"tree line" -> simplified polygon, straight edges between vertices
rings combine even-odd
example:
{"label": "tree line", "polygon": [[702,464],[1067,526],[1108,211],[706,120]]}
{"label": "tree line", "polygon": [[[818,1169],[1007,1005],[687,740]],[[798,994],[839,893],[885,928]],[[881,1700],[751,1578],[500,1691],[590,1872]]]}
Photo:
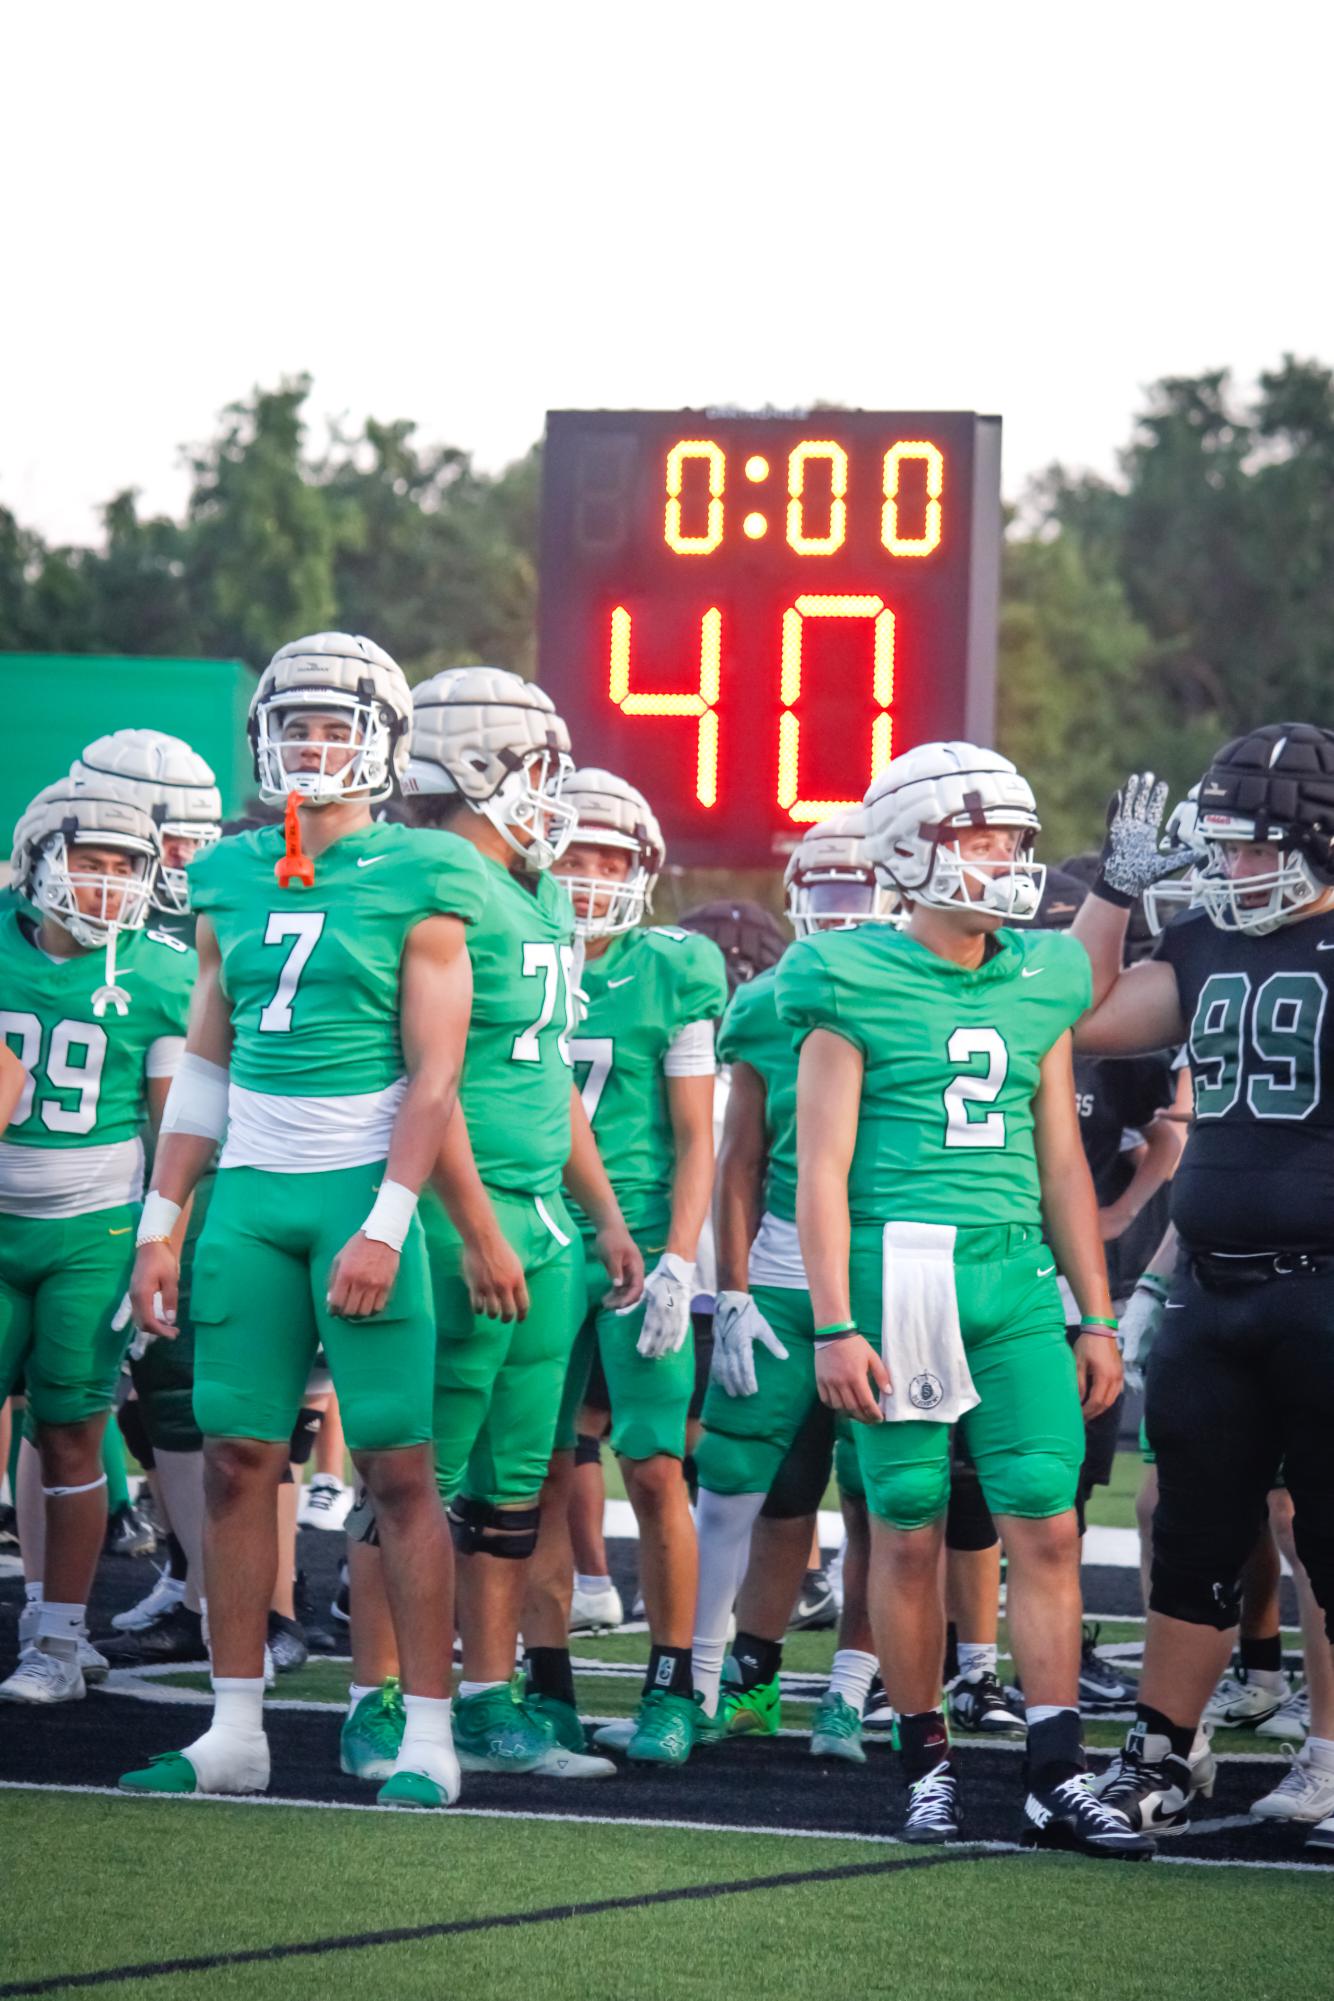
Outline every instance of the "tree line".
{"label": "tree line", "polygon": [[[1325,720],[1334,683],[1334,372],[1289,355],[1247,395],[1224,369],[1152,385],[1111,480],[1053,465],[1010,508],[1003,569],[998,744],[1032,778],[1044,816],[1043,852],[1052,859],[1095,840],[1106,794],[1129,767],[1150,763],[1184,790],[1222,738],[1263,719]],[[52,546],[0,506],[0,651],[239,657],[258,666],[292,634],[336,625],[374,634],[415,678],[476,658],[534,672],[540,446],[495,476],[479,472],[462,449],[425,443],[412,421],[377,422],[312,440],[309,378],[298,377],[227,408],[215,439],[190,456],[191,488],[182,518],[142,515],[133,490],[110,499],[96,547]]]}

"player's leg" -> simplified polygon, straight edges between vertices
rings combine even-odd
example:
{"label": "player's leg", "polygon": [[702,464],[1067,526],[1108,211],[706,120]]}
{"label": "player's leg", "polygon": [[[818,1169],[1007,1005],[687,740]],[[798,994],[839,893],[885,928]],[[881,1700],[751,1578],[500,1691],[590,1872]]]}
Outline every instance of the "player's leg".
{"label": "player's leg", "polygon": [[168,1590],[160,1583],[147,1602],[151,1612],[118,1631],[104,1645],[108,1658],[117,1664],[198,1660],[204,1653],[201,1618],[204,1501],[203,1440],[193,1414],[194,1342],[187,1285],[183,1283],[175,1340],[154,1340],[130,1365],[136,1395],[134,1403],[153,1462],[159,1503],[178,1554],[171,1557],[173,1581],[182,1561],[185,1571],[176,1588]]}
{"label": "player's leg", "polygon": [[610,1416],[585,1409],[579,1413],[568,1516],[573,1568],[570,1631],[611,1629],[623,1623],[624,1609],[620,1594],[612,1580],[605,1537],[606,1484],[602,1461],[603,1440]]}
{"label": "player's leg", "polygon": [[[567,1696],[569,1636],[574,1575],[574,1556],[570,1524],[570,1508],[574,1493],[577,1422],[596,1339],[595,1314],[584,1313],[566,1372],[556,1427],[555,1445],[539,1500],[541,1515],[537,1544],[527,1575],[522,1623],[531,1692],[556,1694],[544,1685],[548,1669],[560,1679],[559,1700],[573,1702],[572,1694]],[[549,1661],[553,1653],[566,1655],[566,1664]]]}
{"label": "player's leg", "polygon": [[1239,1631],[1235,1659],[1209,1700],[1204,1719],[1211,1726],[1225,1728],[1254,1727],[1276,1714],[1292,1693],[1290,1683],[1282,1668],[1280,1552],[1271,1522],[1268,1516],[1242,1570]]}
{"label": "player's leg", "polygon": [[1327,1636],[1324,1619],[1294,1541],[1292,1496],[1285,1486],[1270,1495],[1270,1523],[1279,1550],[1291,1566],[1298,1602],[1303,1641],[1304,1690],[1259,1726],[1259,1733],[1301,1748],[1279,1784],[1253,1803],[1249,1811],[1261,1818],[1313,1825],[1334,1815],[1334,1652]]}
{"label": "player's leg", "polygon": [[956,1432],[945,1534],[946,1554],[945,1587],[947,1630],[945,1677],[949,1692],[949,1719],[957,1729],[1005,1739],[1022,1739],[1026,1732],[1021,1707],[1013,1707],[998,1677],[999,1598],[1001,1571],[1001,1541],[975,1469]]}

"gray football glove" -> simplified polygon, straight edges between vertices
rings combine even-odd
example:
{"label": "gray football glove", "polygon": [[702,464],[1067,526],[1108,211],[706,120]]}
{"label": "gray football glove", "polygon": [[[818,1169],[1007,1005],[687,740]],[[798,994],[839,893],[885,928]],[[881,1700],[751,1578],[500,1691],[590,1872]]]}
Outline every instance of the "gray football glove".
{"label": "gray football glove", "polygon": [[779,1339],[748,1293],[725,1289],[716,1296],[710,1376],[730,1397],[743,1397],[756,1394],[758,1386],[752,1350],[757,1340],[779,1361],[789,1360],[789,1352]]}
{"label": "gray football glove", "polygon": [[1196,859],[1193,850],[1184,845],[1161,846],[1160,830],[1169,790],[1165,781],[1157,780],[1152,772],[1132,773],[1109,802],[1106,833],[1094,893],[1122,908],[1129,908],[1151,884],[1184,868]]}
{"label": "gray football glove", "polygon": [[1121,1316],[1118,1330],[1127,1388],[1142,1390],[1144,1386],[1144,1369],[1161,1325],[1165,1303],[1170,1288],[1167,1280],[1155,1274],[1146,1273],[1139,1280]]}

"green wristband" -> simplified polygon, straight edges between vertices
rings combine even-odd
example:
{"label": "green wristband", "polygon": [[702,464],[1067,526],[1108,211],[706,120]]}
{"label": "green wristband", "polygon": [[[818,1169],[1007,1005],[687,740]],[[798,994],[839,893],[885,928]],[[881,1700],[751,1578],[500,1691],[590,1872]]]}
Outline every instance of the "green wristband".
{"label": "green wristband", "polygon": [[1114,1317],[1100,1316],[1086,1313],[1081,1315],[1080,1326],[1092,1329],[1098,1329],[1114,1334],[1119,1331],[1119,1321]]}
{"label": "green wristband", "polygon": [[815,1329],[813,1335],[814,1342],[817,1345],[855,1335],[858,1331],[854,1322],[847,1321],[842,1323],[834,1323]]}

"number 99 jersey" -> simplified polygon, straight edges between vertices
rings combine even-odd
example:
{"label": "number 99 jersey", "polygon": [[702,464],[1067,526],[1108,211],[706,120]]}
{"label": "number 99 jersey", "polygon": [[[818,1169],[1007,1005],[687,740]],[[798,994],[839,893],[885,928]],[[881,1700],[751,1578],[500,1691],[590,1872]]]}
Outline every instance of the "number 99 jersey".
{"label": "number 99 jersey", "polygon": [[1039,1182],[1033,1140],[1033,1101],[1043,1057],[1091,1003],[1091,969],[1083,946],[1065,934],[999,929],[990,956],[976,970],[963,968],[885,926],[869,925],[797,941],[777,968],[777,1003],[798,1047],[816,1027],[839,1035],[861,1051],[865,1066],[857,1137],[849,1179],[850,1218],[854,1227],[906,1220],[974,1227],[1040,1224]]}
{"label": "number 99 jersey", "polygon": [[1189,911],[1164,931],[1155,954],[1175,972],[1194,1090],[1195,1120],[1172,1188],[1171,1215],[1183,1238],[1194,1248],[1239,1252],[1283,1249],[1334,1250],[1334,1016],[1328,983],[1334,978],[1334,912],[1291,921],[1264,935],[1222,932],[1203,911]]}

